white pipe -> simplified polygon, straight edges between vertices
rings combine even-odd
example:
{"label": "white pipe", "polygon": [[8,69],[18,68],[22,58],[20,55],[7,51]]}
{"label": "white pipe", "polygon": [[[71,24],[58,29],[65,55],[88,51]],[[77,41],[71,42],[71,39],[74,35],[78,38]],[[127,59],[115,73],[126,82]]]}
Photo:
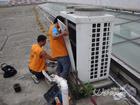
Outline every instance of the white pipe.
{"label": "white pipe", "polygon": [[124,87],[122,87],[110,74],[109,76],[121,89],[125,92],[126,92],[127,95],[138,105],[140,105],[140,102],[130,94],[126,91]]}
{"label": "white pipe", "polygon": [[56,75],[53,75],[53,81],[55,81],[60,87],[61,88],[62,100],[63,105],[69,105],[68,91],[68,89],[67,80],[66,80],[63,78]]}
{"label": "white pipe", "polygon": [[46,73],[47,72],[43,70],[42,72],[45,77],[51,82],[52,82],[52,80],[50,76]]}
{"label": "white pipe", "polygon": [[68,89],[67,80],[66,80],[63,78],[56,75],[51,75],[51,77],[43,70],[42,72],[45,77],[51,82],[56,82],[60,87],[61,92],[62,96],[62,101],[63,105],[69,105],[69,100],[68,93]]}

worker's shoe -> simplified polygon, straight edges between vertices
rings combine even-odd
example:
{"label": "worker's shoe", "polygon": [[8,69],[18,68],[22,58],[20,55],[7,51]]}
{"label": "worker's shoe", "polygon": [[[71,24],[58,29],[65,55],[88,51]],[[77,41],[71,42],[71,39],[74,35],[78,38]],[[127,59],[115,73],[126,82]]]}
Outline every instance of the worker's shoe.
{"label": "worker's shoe", "polygon": [[34,81],[34,83],[38,84],[40,82],[36,76],[34,75],[33,74],[32,78]]}

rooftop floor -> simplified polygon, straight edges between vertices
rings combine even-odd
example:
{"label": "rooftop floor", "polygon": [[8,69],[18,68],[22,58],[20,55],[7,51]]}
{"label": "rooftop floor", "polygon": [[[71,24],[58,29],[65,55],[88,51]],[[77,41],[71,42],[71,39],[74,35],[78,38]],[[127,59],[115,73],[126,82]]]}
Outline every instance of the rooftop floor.
{"label": "rooftop floor", "polygon": [[[6,63],[12,65],[17,69],[18,73],[16,76],[9,78],[3,78],[3,74],[1,70],[0,73],[0,105],[46,105],[46,101],[43,97],[44,93],[46,93],[49,87],[50,86],[45,83],[45,81],[40,81],[42,82],[38,84],[40,85],[35,84],[31,78],[31,75],[28,69],[27,63],[28,63],[29,50],[32,44],[32,43],[36,42],[37,35],[40,33],[37,25],[36,24],[35,18],[33,12],[33,6],[25,6],[23,7],[1,8],[0,9],[0,62],[2,63]],[[14,83],[20,83],[22,89],[22,93],[15,93],[13,87]]]}

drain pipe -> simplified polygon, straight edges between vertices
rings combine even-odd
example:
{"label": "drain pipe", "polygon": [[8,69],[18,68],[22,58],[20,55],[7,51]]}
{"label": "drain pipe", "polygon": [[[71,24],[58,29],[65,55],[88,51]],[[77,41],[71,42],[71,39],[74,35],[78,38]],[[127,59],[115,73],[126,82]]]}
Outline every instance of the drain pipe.
{"label": "drain pipe", "polygon": [[55,82],[59,85],[57,86],[60,86],[60,88],[62,96],[62,101],[63,105],[69,105],[68,91],[68,87],[67,80],[66,80],[63,78],[56,75],[53,75],[52,73],[51,77],[44,71],[42,71],[43,75],[51,82]]}
{"label": "drain pipe", "polygon": [[125,88],[120,85],[110,74],[109,76],[112,80],[114,82],[127,94],[137,105],[140,105],[140,103],[137,99],[127,92],[127,90],[125,90]]}

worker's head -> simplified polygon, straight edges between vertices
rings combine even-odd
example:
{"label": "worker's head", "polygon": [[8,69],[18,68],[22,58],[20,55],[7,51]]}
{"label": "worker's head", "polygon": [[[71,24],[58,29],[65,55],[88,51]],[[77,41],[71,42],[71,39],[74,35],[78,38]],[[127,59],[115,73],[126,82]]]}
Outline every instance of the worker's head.
{"label": "worker's head", "polygon": [[58,18],[60,20],[63,22],[65,22],[61,20],[65,20],[64,19],[64,18],[60,16],[58,16],[54,19],[53,23],[55,24],[58,23]]}
{"label": "worker's head", "polygon": [[58,21],[58,19],[61,20],[61,18],[62,17],[58,16],[54,19],[53,23],[56,24],[57,29],[58,28],[60,28]]}
{"label": "worker's head", "polygon": [[43,35],[39,35],[37,39],[37,43],[38,42],[40,46],[44,46],[46,43],[46,41],[47,37]]}
{"label": "worker's head", "polygon": [[55,24],[59,23],[58,22],[58,18],[56,17],[53,22]]}

